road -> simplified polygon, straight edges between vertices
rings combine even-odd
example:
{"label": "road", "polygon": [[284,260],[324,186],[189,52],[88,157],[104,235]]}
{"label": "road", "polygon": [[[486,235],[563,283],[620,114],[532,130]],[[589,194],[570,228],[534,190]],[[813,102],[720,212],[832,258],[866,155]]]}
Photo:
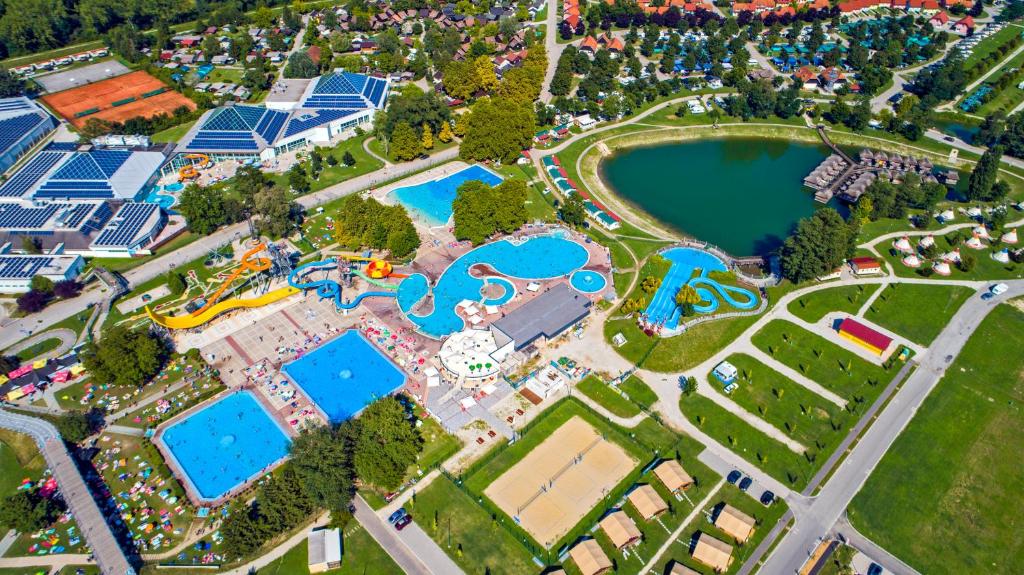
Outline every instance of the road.
{"label": "road", "polygon": [[549,90],[558,62],[560,56],[566,44],[558,44],[558,0],[548,0],[547,5],[545,40],[545,47],[548,59],[548,64],[543,85],[542,100],[549,103],[554,97]]}
{"label": "road", "polygon": [[[6,355],[16,355],[22,351],[38,343],[52,339],[60,339],[60,344],[56,348],[48,352],[41,354],[38,358],[48,359],[54,357],[58,357],[68,352],[76,344],[77,334],[69,329],[56,329],[40,333],[28,338],[4,351]],[[37,358],[28,358],[31,360]]]}
{"label": "road", "polygon": [[407,575],[460,575],[464,573],[451,559],[419,526],[416,522],[412,522],[401,531],[397,531],[394,527],[379,517],[369,505],[358,495],[354,501],[356,508],[355,516],[368,532],[385,550]]}
{"label": "road", "polygon": [[[980,155],[986,151],[986,148],[972,145],[965,142],[951,135],[942,133],[933,128],[930,128],[923,134],[928,138],[956,148],[963,151],[968,151]],[[1002,163],[1019,168],[1024,169],[1024,160],[1023,160],[1004,154],[1001,159]]]}
{"label": "road", "polygon": [[910,421],[925,399],[938,383],[948,367],[981,322],[997,304],[1024,294],[1024,280],[1005,281],[1011,287],[1006,293],[986,301],[976,297],[970,298],[953,317],[923,357],[919,358],[920,365],[867,431],[810,505],[800,514],[794,527],[782,540],[761,568],[760,573],[773,575],[797,572],[822,537],[828,533],[842,516],[851,501],[892,444]]}
{"label": "road", "polygon": [[80,530],[93,551],[97,565],[104,575],[125,575],[134,571],[109,527],[54,426],[44,420],[13,413],[0,408],[0,426],[29,436],[34,440],[58,483],[65,501],[78,523]]}
{"label": "road", "polygon": [[[222,228],[172,252],[152,259],[122,274],[131,288],[163,274],[170,269],[189,263],[226,244],[248,233],[248,225],[244,222]],[[433,154],[428,158],[385,167],[380,170],[339,183],[319,191],[301,197],[295,200],[307,210],[334,200],[422,170],[434,165],[456,159],[459,148],[453,147]],[[27,336],[77,313],[83,313],[87,307],[98,304],[108,295],[98,286],[94,285],[75,298],[58,302],[38,313],[22,318],[10,318],[0,326],[0,349],[10,346]]]}

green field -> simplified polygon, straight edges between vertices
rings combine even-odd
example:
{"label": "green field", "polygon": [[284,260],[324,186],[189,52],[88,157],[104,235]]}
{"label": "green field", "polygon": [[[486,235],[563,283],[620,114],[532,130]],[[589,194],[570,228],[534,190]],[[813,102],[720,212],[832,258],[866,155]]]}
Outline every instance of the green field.
{"label": "green field", "polygon": [[878,289],[878,285],[863,285],[841,286],[815,291],[803,296],[798,297],[788,304],[787,309],[797,317],[811,323],[815,323],[831,312],[842,312],[852,314],[856,314],[859,309]]}
{"label": "green field", "polygon": [[964,69],[968,69],[978,62],[984,59],[999,47],[1008,42],[1014,37],[1021,35],[1021,28],[1013,25],[1009,25],[998,32],[978,43],[974,50],[964,60]]}
{"label": "green field", "polygon": [[36,357],[56,349],[60,346],[61,342],[60,338],[50,338],[39,342],[20,351],[16,356],[21,362],[26,362]]}
{"label": "green field", "polygon": [[0,429],[0,499],[12,494],[24,478],[33,476],[45,467],[45,463],[34,442],[27,436],[4,429]]}
{"label": "green field", "polygon": [[1010,573],[1019,569],[1017,558],[1024,556],[1024,533],[1015,527],[1024,511],[1024,500],[1020,496],[1020,487],[1024,482],[1024,466],[1020,464],[1021,441],[1024,436],[1024,313],[1008,305],[1000,305],[984,320],[902,434],[896,440],[853,501],[847,513],[860,532],[922,573]]}
{"label": "green field", "polygon": [[194,121],[173,126],[171,127],[156,133],[151,138],[154,143],[176,143],[182,139],[195,123]]}
{"label": "green field", "polygon": [[48,572],[48,566],[16,568],[18,567],[6,568],[0,568],[0,575],[39,575],[42,573],[48,575],[78,575],[80,569],[83,575],[100,575],[99,568],[94,565],[79,565],[77,566],[67,566],[58,571]]}
{"label": "green field", "polygon": [[842,397],[849,399],[858,398],[870,402],[896,374],[896,369],[887,369],[873,364],[817,335],[784,320],[773,320],[751,337],[754,345],[774,358]]}
{"label": "green field", "polygon": [[641,413],[638,406],[624,397],[614,389],[594,375],[589,375],[576,385],[576,389],[615,415],[622,417],[631,417]]}
{"label": "green field", "polygon": [[605,338],[609,343],[616,333],[622,333],[628,341],[623,345],[615,348],[624,358],[646,369],[658,372],[669,373],[688,370],[705,361],[730,343],[757,320],[757,316],[742,316],[706,322],[690,328],[685,334],[667,338],[647,336],[637,326],[635,318],[610,320],[605,322],[604,329]]}
{"label": "green field", "polygon": [[[343,528],[342,543],[342,567],[324,572],[330,575],[391,575],[402,572],[399,567],[384,550],[366,531],[362,526],[355,522],[351,523]],[[256,572],[256,575],[309,575],[307,543],[304,541],[291,549],[278,559]]]}
{"label": "green field", "polygon": [[658,399],[657,394],[643,381],[635,375],[631,375],[619,385],[619,388],[628,395],[631,400],[645,409],[650,409]]}
{"label": "green field", "polygon": [[922,345],[928,345],[934,340],[956,312],[975,291],[969,288],[961,286],[909,284],[891,284],[872,304],[864,318]]}

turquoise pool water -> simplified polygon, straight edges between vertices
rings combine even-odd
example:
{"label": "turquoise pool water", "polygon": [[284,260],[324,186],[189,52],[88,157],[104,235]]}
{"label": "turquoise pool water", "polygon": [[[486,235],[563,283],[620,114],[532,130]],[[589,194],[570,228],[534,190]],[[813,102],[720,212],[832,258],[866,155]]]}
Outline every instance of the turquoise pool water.
{"label": "turquoise pool water", "polygon": [[543,235],[516,243],[506,240],[498,241],[478,247],[452,262],[440,277],[433,288],[433,311],[427,316],[417,316],[409,312],[430,290],[427,280],[422,274],[413,274],[399,285],[397,297],[400,309],[426,334],[438,337],[462,330],[465,322],[455,313],[455,307],[463,300],[480,302],[484,280],[470,275],[469,271],[472,266],[479,264],[487,264],[500,274],[511,277],[532,280],[549,279],[567,275],[587,264],[589,254],[585,248],[574,241],[552,235]]}
{"label": "turquoise pool water", "polygon": [[573,273],[570,279],[571,286],[580,292],[589,294],[599,292],[603,290],[607,284],[605,277],[600,273],[590,270],[581,270]]}
{"label": "turquoise pool water", "polygon": [[503,180],[500,176],[479,165],[473,165],[455,173],[439,179],[412,186],[397,188],[389,193],[410,211],[433,226],[440,226],[446,224],[452,216],[452,203],[455,198],[458,187],[465,182],[471,180],[480,180],[492,186],[500,184]]}
{"label": "turquoise pool water", "polygon": [[174,192],[182,191],[185,187],[183,183],[178,182],[176,183],[168,184],[164,186],[164,191]]}
{"label": "turquoise pool water", "polygon": [[282,370],[324,413],[333,424],[353,417],[366,406],[379,398],[390,394],[405,383],[405,374],[357,331],[350,330],[300,358],[283,365]]}
{"label": "turquoise pool water", "polygon": [[508,302],[515,296],[516,290],[514,284],[504,278],[494,277],[493,276],[485,279],[486,284],[496,284],[502,287],[504,290],[501,295],[490,299],[486,299],[483,301],[484,305],[502,305]]}
{"label": "turquoise pool water", "polygon": [[249,391],[243,391],[228,396],[194,413],[167,428],[160,439],[201,498],[212,501],[260,474],[288,454],[291,439]]}
{"label": "turquoise pool water", "polygon": [[170,212],[173,205],[178,201],[172,196],[158,192],[159,186],[152,189],[146,197],[144,201],[148,203],[154,203],[159,205],[165,211]]}
{"label": "turquoise pool water", "polygon": [[[672,263],[661,284],[645,311],[647,322],[661,324],[670,329],[678,328],[681,311],[675,300],[676,294],[682,286],[688,284],[695,288],[702,301],[694,306],[694,310],[699,313],[711,313],[717,310],[720,304],[720,299],[739,309],[751,309],[757,306],[757,296],[751,291],[731,286],[723,286],[716,281],[707,277],[710,271],[728,271],[727,266],[716,256],[704,251],[692,248],[672,248],[660,254]],[[692,278],[694,271],[700,269],[700,275]]]}

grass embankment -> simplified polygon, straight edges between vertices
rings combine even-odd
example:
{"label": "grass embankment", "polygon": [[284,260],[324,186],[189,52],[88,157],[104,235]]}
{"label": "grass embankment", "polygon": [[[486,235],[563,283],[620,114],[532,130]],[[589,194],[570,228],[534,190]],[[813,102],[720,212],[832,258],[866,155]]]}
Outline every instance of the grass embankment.
{"label": "grass embankment", "polygon": [[866,319],[922,345],[929,345],[938,335],[956,312],[975,291],[963,286],[909,284],[891,284],[875,300],[865,314]]}
{"label": "grass embankment", "polygon": [[815,323],[831,312],[840,312],[852,314],[856,314],[860,308],[877,290],[880,286],[860,284],[861,285],[841,286],[815,291],[795,299],[789,303],[787,309],[797,317],[811,323]]}
{"label": "grass embankment", "polygon": [[1024,431],[1024,354],[1024,313],[1008,305],[1000,305],[983,321],[939,383],[869,477],[848,510],[851,521],[860,532],[922,573],[990,573],[1015,571],[1015,558],[1024,555],[1024,538],[1015,526],[1024,510],[1018,487],[1024,483],[1024,466],[1020,465],[1020,446]]}
{"label": "grass embankment", "polygon": [[594,375],[589,375],[576,385],[576,389],[606,409],[614,415],[621,417],[632,417],[641,413],[638,406],[624,397],[617,391]]}

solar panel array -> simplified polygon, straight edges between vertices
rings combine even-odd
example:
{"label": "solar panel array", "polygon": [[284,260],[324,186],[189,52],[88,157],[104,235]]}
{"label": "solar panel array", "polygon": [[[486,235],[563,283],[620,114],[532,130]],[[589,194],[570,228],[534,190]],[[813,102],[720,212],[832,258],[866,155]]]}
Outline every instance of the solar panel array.
{"label": "solar panel array", "polygon": [[50,179],[34,193],[34,197],[42,199],[97,199],[112,198],[115,193],[107,181],[81,181],[71,180],[67,181]]}
{"label": "solar panel array", "polygon": [[375,107],[381,107],[384,92],[387,84],[385,80],[376,78],[369,78],[367,84],[362,93],[367,97],[371,105]]}
{"label": "solar panel array", "polygon": [[201,130],[206,131],[238,131],[251,130],[253,126],[248,125],[238,113],[234,107],[227,107],[220,110],[214,114],[202,125]]}
{"label": "solar panel array", "polygon": [[350,110],[324,109],[310,115],[297,116],[290,121],[283,136],[287,137],[303,131],[359,112],[359,110]]}
{"label": "solar panel array", "polygon": [[80,144],[73,142],[50,142],[43,150],[50,151],[57,151],[72,152],[77,150]]}
{"label": "solar panel array", "polygon": [[146,222],[159,207],[155,204],[143,202],[139,203],[126,203],[116,215],[115,219],[102,230],[92,245],[108,247],[129,247]]}
{"label": "solar panel array", "polygon": [[288,114],[282,112],[267,110],[257,125],[255,130],[266,142],[271,143],[275,140],[285,122],[288,118]]}
{"label": "solar panel array", "polygon": [[45,121],[44,117],[38,114],[31,113],[0,120],[0,154],[6,151],[39,125]]}
{"label": "solar panel array", "polygon": [[125,150],[96,150],[89,154],[95,161],[107,178],[113,177],[117,170],[131,157],[132,152]]}
{"label": "solar panel array", "polygon": [[49,265],[53,262],[53,258],[49,257],[4,256],[0,256],[0,278],[9,279],[27,279],[31,278],[37,274],[39,270]]}
{"label": "solar panel array", "polygon": [[329,108],[364,109],[368,107],[366,102],[361,96],[320,96],[314,95],[307,99],[303,104],[304,108],[322,109]]}
{"label": "solar panel array", "polygon": [[233,106],[236,112],[249,127],[249,129],[254,129],[261,119],[266,111],[267,108],[250,106]]}
{"label": "solar panel array", "polygon": [[111,206],[105,202],[99,205],[99,206],[88,220],[82,227],[81,231],[88,233],[99,229],[109,221],[113,214]]}
{"label": "solar panel array", "polygon": [[38,154],[25,166],[21,169],[9,180],[0,187],[0,197],[20,197],[26,194],[38,180],[50,170],[65,155],[62,153],[45,151]]}
{"label": "solar panel array", "polygon": [[93,211],[96,204],[84,203],[75,205],[70,208],[58,217],[65,228],[72,229],[78,229],[87,216]]}
{"label": "solar panel array", "polygon": [[52,204],[36,208],[23,206],[19,204],[12,203],[10,204],[0,204],[0,229],[11,230],[32,230],[41,228],[58,211],[68,206],[68,204]]}
{"label": "solar panel array", "polygon": [[15,97],[17,98],[0,99],[0,112],[6,112],[24,110],[34,110],[33,106],[29,102],[29,101],[23,98]]}
{"label": "solar panel array", "polygon": [[366,81],[367,76],[349,73],[341,73],[322,76],[313,91],[314,94],[329,94],[333,95],[346,94],[360,94]]}
{"label": "solar panel array", "polygon": [[260,148],[255,141],[251,132],[208,131],[200,130],[186,147],[191,150],[227,150],[250,151],[256,151]]}
{"label": "solar panel array", "polygon": [[61,166],[53,175],[50,179],[67,180],[105,180],[106,177],[103,171],[88,153],[77,153],[68,161]]}

